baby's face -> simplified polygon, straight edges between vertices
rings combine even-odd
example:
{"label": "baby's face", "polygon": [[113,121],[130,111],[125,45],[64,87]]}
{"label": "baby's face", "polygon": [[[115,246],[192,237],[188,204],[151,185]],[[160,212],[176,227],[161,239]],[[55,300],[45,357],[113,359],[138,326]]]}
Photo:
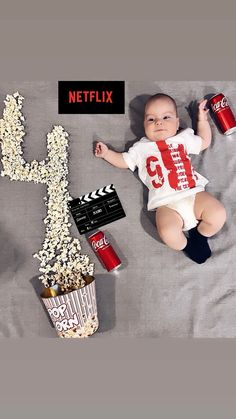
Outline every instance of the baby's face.
{"label": "baby's face", "polygon": [[179,127],[179,118],[177,117],[175,107],[171,100],[167,98],[160,98],[147,105],[145,109],[144,122],[145,133],[147,138],[152,141],[158,141],[167,139],[175,135]]}

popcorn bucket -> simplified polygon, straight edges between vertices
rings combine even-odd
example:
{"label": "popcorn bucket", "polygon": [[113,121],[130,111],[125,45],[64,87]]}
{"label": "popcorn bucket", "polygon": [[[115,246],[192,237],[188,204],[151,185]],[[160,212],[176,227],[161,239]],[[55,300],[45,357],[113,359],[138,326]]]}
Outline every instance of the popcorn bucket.
{"label": "popcorn bucket", "polygon": [[95,286],[95,281],[94,277],[86,277],[86,286],[61,295],[53,296],[46,298],[42,295],[42,300],[53,323],[60,338],[81,338],[88,337],[95,333],[99,325],[97,313],[96,293]]}

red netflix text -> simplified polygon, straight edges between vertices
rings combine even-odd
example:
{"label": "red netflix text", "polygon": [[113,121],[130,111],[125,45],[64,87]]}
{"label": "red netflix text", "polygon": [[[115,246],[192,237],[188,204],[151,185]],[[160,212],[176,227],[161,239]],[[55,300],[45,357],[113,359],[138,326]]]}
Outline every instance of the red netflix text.
{"label": "red netflix text", "polygon": [[91,102],[100,103],[98,102],[107,103],[113,103],[113,97],[112,99],[113,91],[109,91],[83,90],[79,91],[73,90],[75,91],[69,91],[68,93],[68,97],[69,103],[84,103],[82,102],[89,103],[93,103]]}

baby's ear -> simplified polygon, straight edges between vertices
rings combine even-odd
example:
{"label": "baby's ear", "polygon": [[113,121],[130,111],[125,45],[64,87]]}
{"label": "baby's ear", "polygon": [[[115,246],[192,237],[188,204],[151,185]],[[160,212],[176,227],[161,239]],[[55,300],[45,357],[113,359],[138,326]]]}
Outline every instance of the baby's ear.
{"label": "baby's ear", "polygon": [[179,130],[180,126],[180,120],[181,119],[177,118],[177,130]]}

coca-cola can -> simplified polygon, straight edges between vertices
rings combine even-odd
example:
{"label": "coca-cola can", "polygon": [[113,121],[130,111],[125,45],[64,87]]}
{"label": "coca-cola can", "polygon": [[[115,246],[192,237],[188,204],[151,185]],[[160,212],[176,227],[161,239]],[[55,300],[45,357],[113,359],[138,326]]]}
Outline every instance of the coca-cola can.
{"label": "coca-cola can", "polygon": [[215,95],[209,100],[210,106],[214,115],[216,122],[221,130],[225,135],[229,135],[236,131],[236,123],[235,118],[226,98],[223,93],[220,93]]}
{"label": "coca-cola can", "polygon": [[111,245],[105,235],[102,231],[98,231],[89,236],[88,235],[88,240],[92,247],[98,258],[106,269],[110,272],[110,271],[118,269],[121,265],[121,262],[119,258]]}

